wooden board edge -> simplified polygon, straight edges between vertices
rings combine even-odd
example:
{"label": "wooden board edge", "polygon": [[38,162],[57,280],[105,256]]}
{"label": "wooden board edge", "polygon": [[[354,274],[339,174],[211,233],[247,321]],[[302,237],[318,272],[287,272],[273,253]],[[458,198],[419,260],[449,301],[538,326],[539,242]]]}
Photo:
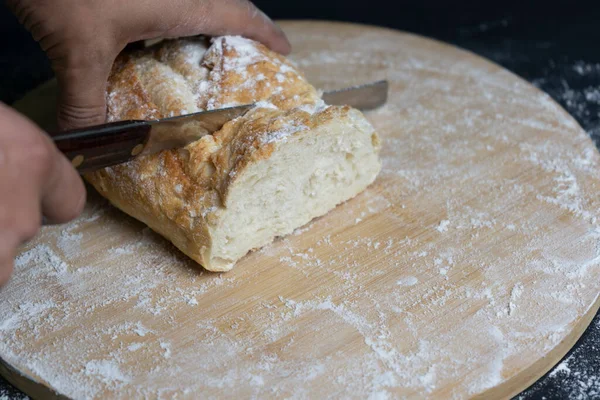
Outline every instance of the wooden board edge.
{"label": "wooden board edge", "polygon": [[[503,383],[471,398],[475,400],[492,399],[510,399],[521,393],[532,385],[554,368],[568,353],[589,327],[595,316],[600,310],[600,293],[594,304],[583,317],[579,318],[579,323],[572,329],[570,334],[566,337],[545,356],[541,358],[529,367]],[[4,359],[0,358],[0,375],[12,385],[20,390],[33,399],[72,400],[67,397],[54,391],[46,385],[19,371],[7,363]]]}
{"label": "wooden board edge", "polygon": [[52,389],[29,376],[16,369],[9,364],[4,359],[0,358],[0,376],[1,376],[12,385],[23,392],[32,399],[66,400],[70,400],[69,398],[57,393]]}
{"label": "wooden board edge", "polygon": [[[525,390],[542,377],[559,363],[586,331],[600,308],[600,294],[593,304],[584,315],[580,317],[575,325],[564,339],[544,356],[527,368],[501,384],[473,397],[473,399],[497,399],[511,398]],[[29,396],[34,399],[70,399],[57,393],[44,384],[17,370],[0,357],[0,375],[10,383]],[[395,32],[428,40],[446,46],[453,47],[509,72],[536,89],[542,93],[540,89],[533,86],[523,78],[490,60],[474,53],[467,49],[429,37],[387,27],[353,22],[332,21],[313,19],[287,19],[275,21],[279,24],[297,24],[308,23],[331,24],[343,26],[357,26],[369,29]],[[31,92],[43,91],[56,84],[54,79],[50,79],[25,95],[26,98]],[[553,100],[555,104],[583,130],[575,119],[559,104]],[[18,99],[12,106],[18,109],[22,107],[22,99]]]}
{"label": "wooden board edge", "polygon": [[499,385],[489,389],[482,393],[472,397],[473,400],[506,399],[510,399],[523,392],[543,377],[557,365],[560,363],[586,331],[600,309],[600,294],[598,294],[594,303],[588,310],[578,321],[569,334],[557,345],[543,357],[539,359],[529,367]]}

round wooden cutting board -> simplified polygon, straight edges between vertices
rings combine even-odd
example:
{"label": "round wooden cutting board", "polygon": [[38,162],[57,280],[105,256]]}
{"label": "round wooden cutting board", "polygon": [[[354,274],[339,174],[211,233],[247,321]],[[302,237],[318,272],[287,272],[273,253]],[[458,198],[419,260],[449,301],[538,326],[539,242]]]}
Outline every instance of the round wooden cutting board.
{"label": "round wooden cutting board", "polygon": [[[331,89],[387,78],[391,84],[389,104],[366,115],[382,135],[383,170],[375,183],[362,194],[283,239],[244,258],[231,273],[216,274],[204,271],[156,234],[92,194],[83,217],[65,226],[48,227],[18,255],[13,281],[0,290],[0,356],[4,362],[3,373],[26,392],[42,395],[46,386],[69,398],[326,398],[503,398],[518,393],[552,367],[579,337],[598,308],[600,285],[600,234],[599,157],[595,146],[575,121],[548,96],[500,67],[459,49],[413,35],[374,27],[324,22],[283,22],[294,47],[293,59],[318,88]],[[51,83],[19,103],[41,122],[51,115],[54,87]]]}

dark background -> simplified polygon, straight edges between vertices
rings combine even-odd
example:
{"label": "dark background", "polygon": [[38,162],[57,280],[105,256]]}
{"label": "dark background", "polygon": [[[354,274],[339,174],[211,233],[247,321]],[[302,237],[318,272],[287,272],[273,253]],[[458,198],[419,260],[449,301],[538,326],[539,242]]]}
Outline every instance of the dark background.
{"label": "dark background", "polygon": [[[562,1],[555,2],[532,0],[492,2],[488,1],[374,0],[355,2],[348,0],[257,0],[256,4],[274,18],[289,19],[324,19],[366,23],[404,30],[445,41],[470,50],[502,65],[547,92],[573,115],[596,142],[600,144],[600,95],[596,95],[600,89],[600,2]],[[590,327],[558,368],[544,377],[519,397],[523,399],[575,399],[600,398],[600,317],[596,316]],[[0,3],[0,100],[9,103],[52,76],[48,63],[39,48]],[[21,398],[20,393],[0,379],[0,398]]]}

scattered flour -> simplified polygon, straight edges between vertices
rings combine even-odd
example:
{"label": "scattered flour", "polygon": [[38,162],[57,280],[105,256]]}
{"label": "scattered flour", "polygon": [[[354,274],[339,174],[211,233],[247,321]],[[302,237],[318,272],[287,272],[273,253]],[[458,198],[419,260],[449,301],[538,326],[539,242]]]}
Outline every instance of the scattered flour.
{"label": "scattered flour", "polygon": [[397,281],[397,284],[401,286],[412,286],[416,285],[419,282],[417,277],[412,276],[408,276],[410,277],[403,278]]}
{"label": "scattered flour", "polygon": [[517,307],[516,303],[521,296],[523,292],[523,286],[521,283],[517,283],[511,290],[509,303],[508,314],[509,316],[513,314]]}
{"label": "scattered flour", "polygon": [[[597,350],[600,338],[596,337],[589,340],[585,341],[569,355],[548,374],[546,379],[538,382],[531,388],[530,392],[535,393],[543,390],[548,394],[548,398],[560,398],[572,400],[577,400],[594,399],[600,397],[600,376],[597,375],[597,367],[600,362],[600,356]],[[595,319],[596,328],[600,328],[600,318]],[[521,400],[532,397],[526,394],[516,399]]]}
{"label": "scattered flour", "polygon": [[139,322],[133,330],[138,336],[143,337],[152,332],[150,329],[148,329],[145,327],[140,323]]}
{"label": "scattered flour", "polygon": [[143,348],[144,344],[142,343],[133,343],[126,347],[130,351],[136,351],[142,348]]}
{"label": "scattered flour", "polygon": [[128,382],[129,378],[124,375],[121,371],[118,365],[114,361],[102,360],[94,360],[86,363],[85,368],[85,375],[96,375],[100,376],[102,380],[108,383],[121,382]]}
{"label": "scattered flour", "polygon": [[13,392],[8,390],[2,389],[0,389],[0,400],[27,400],[31,399],[29,397],[22,394],[13,393]]}
{"label": "scattered flour", "polygon": [[447,231],[450,224],[450,221],[446,220],[442,220],[439,224],[437,228],[436,228],[438,232],[442,233]]}
{"label": "scattered flour", "polygon": [[[403,39],[388,31],[328,38],[334,51],[309,54],[297,61],[319,87],[346,86],[354,76],[366,81],[381,73],[389,78],[393,88],[388,105],[368,114],[382,136],[382,173],[370,189],[292,235],[246,257],[232,272],[221,274],[204,272],[156,234],[92,197],[93,212],[64,227],[48,227],[18,256],[13,280],[0,291],[0,357],[72,397],[97,397],[107,394],[127,398],[223,397],[265,398],[355,397],[381,399],[413,396],[463,398],[470,394],[481,394],[548,353],[570,333],[571,326],[588,311],[600,291],[599,231],[598,157],[577,125],[549,99],[500,69],[455,53],[431,51],[409,37]],[[578,393],[598,394],[598,377],[580,376]],[[323,40],[318,29],[297,39],[302,41]],[[368,232],[356,220],[367,221],[382,228]],[[568,362],[555,371],[555,376],[573,373]],[[284,139],[291,132],[281,132],[273,140]],[[242,59],[256,57],[248,48]],[[585,95],[595,102],[594,90]]]}

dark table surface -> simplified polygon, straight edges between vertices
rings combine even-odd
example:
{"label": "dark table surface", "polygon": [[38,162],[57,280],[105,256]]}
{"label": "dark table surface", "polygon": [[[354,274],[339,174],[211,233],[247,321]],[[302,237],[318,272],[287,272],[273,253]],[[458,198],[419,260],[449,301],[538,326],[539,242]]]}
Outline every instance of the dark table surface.
{"label": "dark table surface", "polygon": [[[478,1],[455,2],[426,0],[352,2],[347,0],[325,0],[281,1],[263,0],[254,2],[274,18],[299,19],[304,18],[337,20],[366,23],[391,27],[435,38],[470,50],[503,66],[547,92],[568,111],[600,146],[600,3],[571,1],[551,3],[533,0],[516,2],[507,1],[496,4]],[[518,397],[520,399],[577,399],[600,398],[600,315],[596,316],[590,327],[558,366]],[[10,103],[52,76],[47,60],[28,34],[21,29],[11,15],[0,4],[0,101]],[[0,400],[20,399],[25,396],[0,378]]]}

